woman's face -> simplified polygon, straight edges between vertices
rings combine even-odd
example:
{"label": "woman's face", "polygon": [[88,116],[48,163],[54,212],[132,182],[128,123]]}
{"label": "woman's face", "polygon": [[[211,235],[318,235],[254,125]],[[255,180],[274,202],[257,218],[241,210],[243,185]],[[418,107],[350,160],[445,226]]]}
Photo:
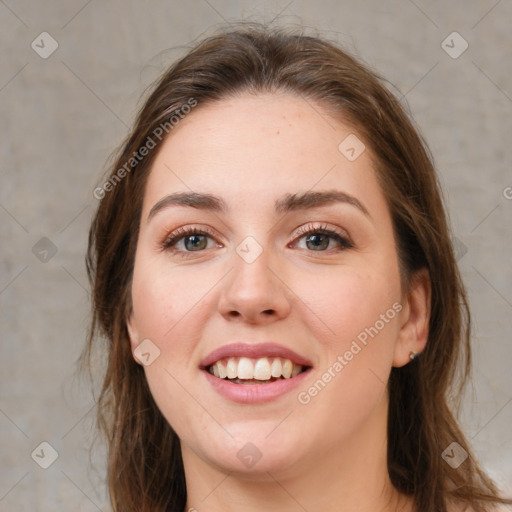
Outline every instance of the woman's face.
{"label": "woman's face", "polygon": [[317,462],[337,450],[354,451],[362,442],[383,444],[387,406],[386,384],[392,366],[406,364],[410,348],[402,338],[408,309],[401,292],[398,262],[390,214],[372,168],[371,152],[355,137],[355,130],[329,117],[321,107],[292,94],[245,95],[196,108],[172,130],[153,164],[145,192],[132,286],[133,309],[128,323],[134,358],[143,362],[150,389],[160,410],[180,438],[185,462],[199,460],[228,471],[254,474],[275,471],[292,473]]}

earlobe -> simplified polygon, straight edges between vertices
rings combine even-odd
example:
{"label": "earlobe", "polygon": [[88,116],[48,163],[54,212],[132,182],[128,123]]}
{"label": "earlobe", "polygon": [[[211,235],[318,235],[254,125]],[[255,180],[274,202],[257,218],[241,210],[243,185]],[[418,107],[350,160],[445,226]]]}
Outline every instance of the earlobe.
{"label": "earlobe", "polygon": [[428,339],[431,304],[431,284],[428,269],[420,269],[413,277],[409,293],[405,299],[405,303],[402,312],[400,332],[398,334],[393,361],[393,366],[397,367],[401,367],[409,363],[418,356],[425,348]]}

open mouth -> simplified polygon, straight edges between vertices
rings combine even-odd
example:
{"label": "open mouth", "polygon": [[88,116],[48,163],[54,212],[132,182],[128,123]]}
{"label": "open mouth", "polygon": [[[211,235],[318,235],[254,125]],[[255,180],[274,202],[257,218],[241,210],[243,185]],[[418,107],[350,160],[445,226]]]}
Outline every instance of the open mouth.
{"label": "open mouth", "polygon": [[204,369],[216,377],[235,384],[250,385],[257,385],[268,384],[280,380],[291,379],[306,371],[309,367],[297,364],[288,359],[279,357],[263,357],[259,358],[237,357],[231,357],[220,359]]}

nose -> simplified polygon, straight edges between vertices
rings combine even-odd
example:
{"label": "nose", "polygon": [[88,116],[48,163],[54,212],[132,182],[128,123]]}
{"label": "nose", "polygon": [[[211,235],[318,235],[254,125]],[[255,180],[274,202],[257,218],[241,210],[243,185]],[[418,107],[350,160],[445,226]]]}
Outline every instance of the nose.
{"label": "nose", "polygon": [[279,319],[285,318],[290,313],[290,293],[276,266],[273,269],[265,250],[257,259],[251,262],[246,261],[236,253],[233,254],[234,267],[229,273],[222,289],[218,307],[221,314],[227,319],[231,321],[235,320],[252,324],[271,323]]}

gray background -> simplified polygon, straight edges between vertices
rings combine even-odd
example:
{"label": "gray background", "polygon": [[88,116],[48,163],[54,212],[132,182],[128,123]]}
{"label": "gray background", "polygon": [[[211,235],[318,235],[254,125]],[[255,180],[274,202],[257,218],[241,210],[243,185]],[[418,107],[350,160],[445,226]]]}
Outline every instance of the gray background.
{"label": "gray background", "polygon": [[[76,362],[87,331],[88,295],[84,261],[88,225],[96,201],[91,194],[106,166],[107,158],[127,132],[145,88],[189,43],[226,21],[248,19],[282,24],[315,27],[328,37],[338,41],[385,75],[397,88],[431,146],[445,191],[459,251],[459,262],[469,291],[474,321],[474,385],[469,389],[462,413],[463,426],[485,468],[512,492],[512,412],[511,343],[512,281],[510,222],[512,209],[512,145],[509,138],[512,131],[512,5],[510,1],[343,1],[335,0],[259,2],[220,0],[160,1],[81,0],[40,2],[0,0],[0,120],[0,222],[2,237],[0,266],[1,368],[0,407],[0,511],[108,511],[103,479],[104,467],[101,443],[89,454],[94,416],[94,401],[86,383],[75,377]],[[48,469],[42,469],[30,456],[42,441],[48,441],[60,455]],[[51,48],[48,36],[38,36],[45,30],[58,42],[58,49],[45,60],[30,46],[33,40],[42,54]],[[463,40],[452,37],[441,43],[456,30],[470,46],[457,59],[447,54],[462,49]],[[49,460],[48,448],[42,458],[40,448],[38,461]]]}

